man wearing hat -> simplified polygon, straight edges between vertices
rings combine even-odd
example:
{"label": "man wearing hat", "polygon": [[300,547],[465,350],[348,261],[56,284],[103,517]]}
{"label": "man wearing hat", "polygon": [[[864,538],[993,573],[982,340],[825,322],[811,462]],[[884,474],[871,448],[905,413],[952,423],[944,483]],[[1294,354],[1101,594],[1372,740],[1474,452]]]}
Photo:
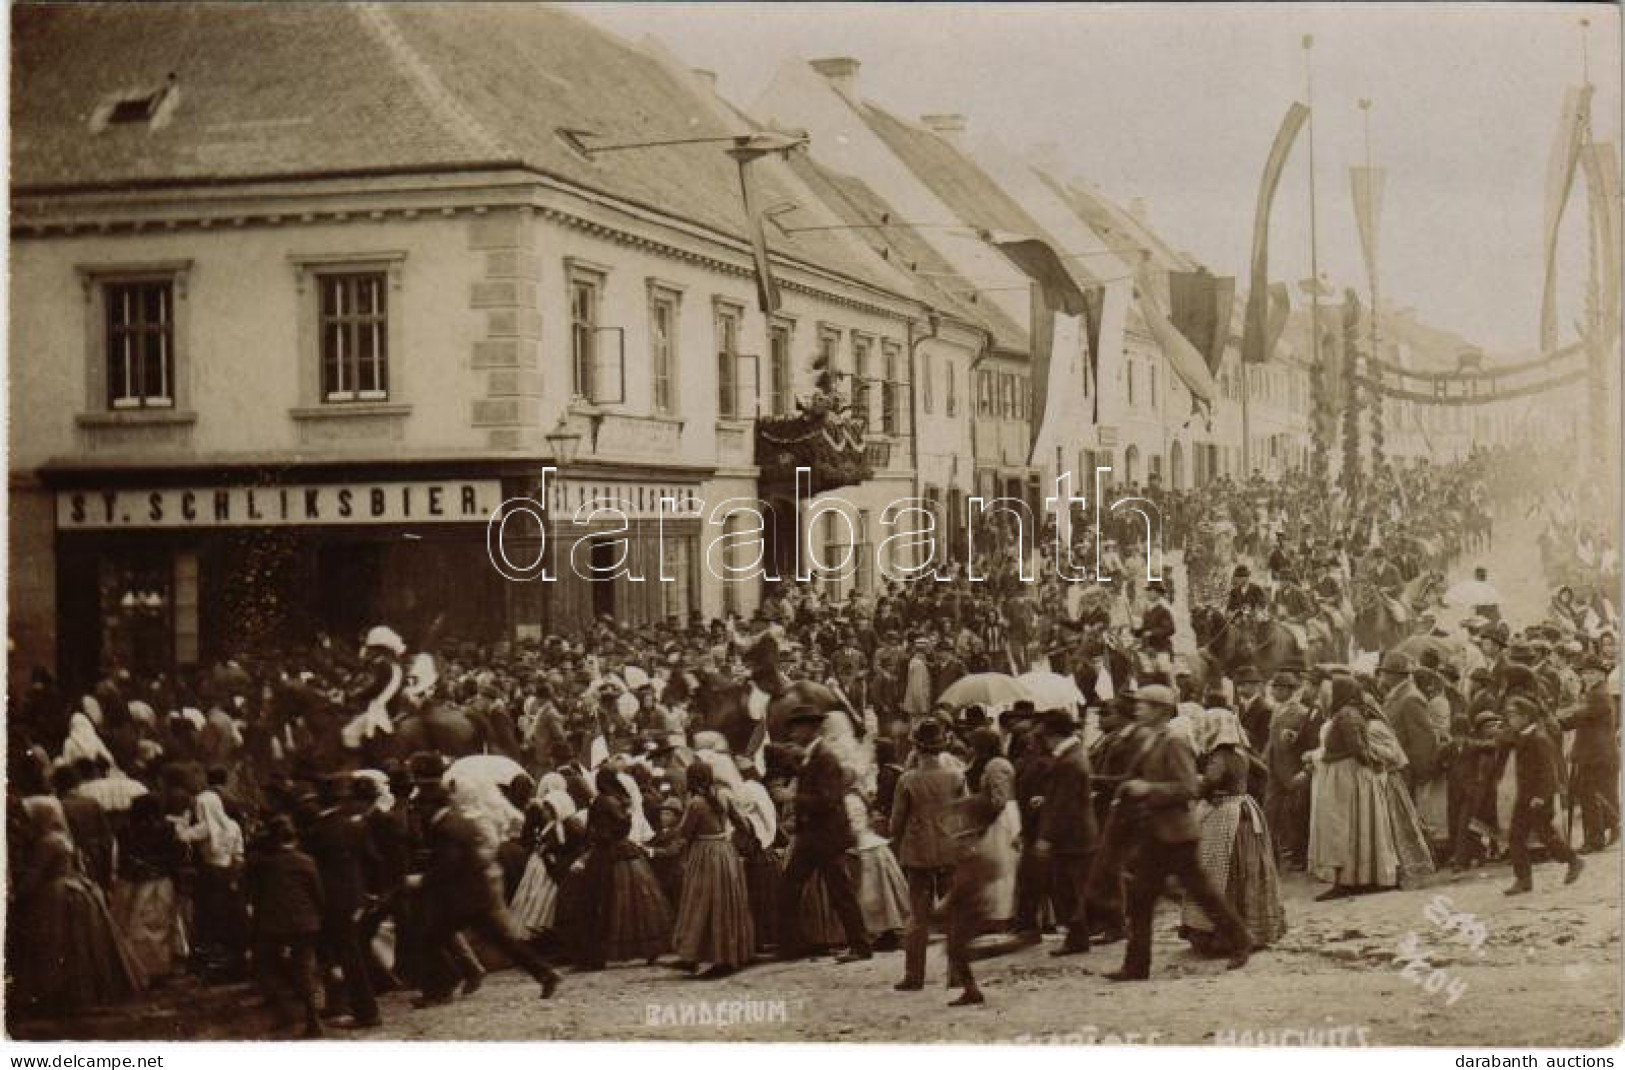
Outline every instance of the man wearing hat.
{"label": "man wearing hat", "polygon": [[1608,664],[1593,654],[1580,661],[1579,669],[1583,691],[1580,701],[1559,714],[1559,721],[1563,729],[1575,731],[1571,755],[1572,768],[1570,783],[1571,806],[1579,805],[1585,837],[1581,851],[1590,854],[1617,840],[1620,817],[1618,798],[1619,755],[1616,698],[1607,691]]}
{"label": "man wearing hat", "polygon": [[[338,1017],[348,1011],[347,1026],[358,1029],[374,1028],[381,1022],[368,967],[362,951],[357,923],[365,892],[365,874],[377,870],[380,860],[365,820],[357,808],[345,777],[330,774],[318,782],[319,815],[306,837],[306,850],[316,863],[323,890],[322,923],[317,950],[324,969],[325,1017]],[[335,969],[342,975],[342,986],[335,977]]]}
{"label": "man wearing hat", "polygon": [[956,842],[937,821],[946,807],[966,794],[964,774],[943,760],[948,735],[941,721],[929,717],[918,724],[909,738],[917,757],[914,766],[901,775],[893,800],[890,825],[892,848],[907,878],[910,900],[910,922],[905,938],[905,977],[894,987],[901,992],[923,989],[927,946],[936,900],[946,893],[958,855]]}
{"label": "man wearing hat", "polygon": [[1555,799],[1561,787],[1561,754],[1557,744],[1541,725],[1541,713],[1534,703],[1521,698],[1512,698],[1506,705],[1507,741],[1515,756],[1517,790],[1509,828],[1510,856],[1516,881],[1503,893],[1510,896],[1532,892],[1532,866],[1527,842],[1532,832],[1545,846],[1552,859],[1568,863],[1564,884],[1574,883],[1585,864],[1555,827]]}
{"label": "man wearing hat", "polygon": [[1236,566],[1233,572],[1231,586],[1226,603],[1226,616],[1233,622],[1243,615],[1250,616],[1264,613],[1267,608],[1269,599],[1263,589],[1251,580],[1250,568],[1244,564]]}
{"label": "man wearing hat", "polygon": [[1043,714],[1038,727],[1042,741],[1053,757],[1039,811],[1039,829],[1034,851],[1039,862],[1051,861],[1057,915],[1067,918],[1067,935],[1063,946],[1051,953],[1057,956],[1087,953],[1090,943],[1090,922],[1086,887],[1098,835],[1092,803],[1091,774],[1087,756],[1071,714],[1062,710],[1049,710]]}
{"label": "man wearing hat", "polygon": [[424,833],[429,853],[428,867],[421,877],[421,900],[426,914],[422,995],[413,1004],[420,1008],[450,1003],[457,972],[454,942],[464,929],[475,929],[510,960],[524,969],[540,986],[542,999],[551,998],[561,979],[521,937],[502,899],[501,879],[492,856],[474,822],[453,807],[449,792],[441,779],[420,781],[412,799],[424,817]]}
{"label": "man wearing hat", "polygon": [[[1262,755],[1268,746],[1273,711],[1263,685],[1263,678],[1257,666],[1249,664],[1237,669],[1234,677],[1235,693],[1235,704],[1239,721],[1245,733],[1249,747],[1255,755]],[[1262,804],[1268,778],[1257,765],[1252,764],[1248,776],[1248,793]]]}
{"label": "man wearing hat", "polygon": [[1441,741],[1429,715],[1427,701],[1411,679],[1415,667],[1407,656],[1396,651],[1390,651],[1382,657],[1378,670],[1378,682],[1382,699],[1383,717],[1394,731],[1407,757],[1405,777],[1412,796],[1437,775],[1436,765]]}
{"label": "man wearing hat", "polygon": [[1121,786],[1114,806],[1125,809],[1140,848],[1128,894],[1128,943],[1122,968],[1106,976],[1113,981],[1147,980],[1150,976],[1152,915],[1168,876],[1177,876],[1187,895],[1215,921],[1232,950],[1228,966],[1234,970],[1247,964],[1252,942],[1247,928],[1230,903],[1214,889],[1201,868],[1198,857],[1199,831],[1190,808],[1200,789],[1194,751],[1188,737],[1167,730],[1177,705],[1172,689],[1153,684],[1135,692],[1136,718],[1153,737],[1132,778]]}
{"label": "man wearing hat", "polygon": [[1172,655],[1172,640],[1175,630],[1175,621],[1167,600],[1167,593],[1161,580],[1156,578],[1146,583],[1145,592],[1150,601],[1143,613],[1141,627],[1136,633],[1141,639],[1144,649],[1152,653]]}
{"label": "man wearing hat", "polygon": [[1271,706],[1268,740],[1262,754],[1268,769],[1264,802],[1266,821],[1273,834],[1276,848],[1286,864],[1301,866],[1306,856],[1309,817],[1308,780],[1303,768],[1303,755],[1318,747],[1318,732],[1309,732],[1310,711],[1302,700],[1304,662],[1300,658],[1291,660],[1279,667],[1270,682]]}
{"label": "man wearing hat", "polygon": [[856,842],[845,808],[846,772],[836,755],[825,746],[818,733],[827,717],[826,712],[807,703],[794,708],[786,722],[791,744],[803,752],[796,778],[794,809],[797,831],[780,887],[779,918],[782,927],[780,957],[789,961],[806,955],[801,926],[802,898],[806,883],[816,874],[822,875],[831,905],[842,924],[849,947],[836,961],[845,962],[871,959],[872,953],[846,861],[846,853]]}

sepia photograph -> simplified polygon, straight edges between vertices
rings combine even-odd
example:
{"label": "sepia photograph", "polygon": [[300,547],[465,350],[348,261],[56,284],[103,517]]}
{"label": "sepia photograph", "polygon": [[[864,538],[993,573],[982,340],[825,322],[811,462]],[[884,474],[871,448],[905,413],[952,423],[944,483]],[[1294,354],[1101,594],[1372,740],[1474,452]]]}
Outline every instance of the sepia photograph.
{"label": "sepia photograph", "polygon": [[[1621,1044],[1621,7],[1610,3],[1049,3],[11,2],[8,36],[5,1040],[12,1051],[87,1050],[90,1042],[348,1041],[732,1044],[753,1061],[797,1043],[947,1045],[1113,1049],[1432,1048],[1459,1066],[1537,1066],[1483,1053]],[[496,1061],[548,1054],[486,1045]]]}

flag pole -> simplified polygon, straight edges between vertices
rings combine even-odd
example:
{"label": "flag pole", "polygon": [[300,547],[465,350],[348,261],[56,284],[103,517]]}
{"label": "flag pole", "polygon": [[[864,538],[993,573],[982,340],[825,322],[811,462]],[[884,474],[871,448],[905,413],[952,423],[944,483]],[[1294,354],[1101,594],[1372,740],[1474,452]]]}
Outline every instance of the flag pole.
{"label": "flag pole", "polygon": [[[1314,40],[1313,34],[1304,34],[1301,40],[1305,61],[1307,106],[1309,110],[1308,123],[1308,179],[1310,219],[1311,288],[1310,293],[1311,313],[1310,322],[1311,356],[1313,366],[1324,373],[1321,360],[1320,343],[1319,295],[1320,275],[1318,268],[1318,225],[1315,171],[1315,121],[1313,91],[1312,51]],[[1322,456],[1315,459],[1316,477],[1323,481],[1326,477],[1326,458]]]}
{"label": "flag pole", "polygon": [[[1369,116],[1373,101],[1363,97],[1358,103],[1362,112],[1366,177],[1366,213],[1370,220],[1372,251],[1368,264],[1368,288],[1370,300],[1370,362],[1367,370],[1369,378],[1376,384],[1380,384],[1381,362],[1379,343],[1379,289],[1375,234],[1377,224],[1372,203],[1375,177],[1372,166]],[[1372,436],[1372,477],[1376,478],[1383,463],[1383,399],[1379,391],[1373,390],[1370,416]]]}

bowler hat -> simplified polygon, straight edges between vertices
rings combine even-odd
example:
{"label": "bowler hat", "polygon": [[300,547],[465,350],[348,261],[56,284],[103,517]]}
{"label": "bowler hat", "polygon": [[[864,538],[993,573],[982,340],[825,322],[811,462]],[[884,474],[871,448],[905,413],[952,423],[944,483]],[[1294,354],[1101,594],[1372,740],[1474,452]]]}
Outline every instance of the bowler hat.
{"label": "bowler hat", "polygon": [[910,741],[917,750],[929,753],[935,753],[944,750],[947,744],[946,731],[941,721],[935,718],[926,718],[916,725],[910,735]]}
{"label": "bowler hat", "polygon": [[1039,723],[1041,731],[1047,734],[1056,735],[1070,735],[1076,731],[1077,726],[1072,716],[1064,710],[1048,710],[1043,713]]}
{"label": "bowler hat", "polygon": [[1139,688],[1132,693],[1136,702],[1161,706],[1171,709],[1177,708],[1177,696],[1171,688],[1159,683]]}

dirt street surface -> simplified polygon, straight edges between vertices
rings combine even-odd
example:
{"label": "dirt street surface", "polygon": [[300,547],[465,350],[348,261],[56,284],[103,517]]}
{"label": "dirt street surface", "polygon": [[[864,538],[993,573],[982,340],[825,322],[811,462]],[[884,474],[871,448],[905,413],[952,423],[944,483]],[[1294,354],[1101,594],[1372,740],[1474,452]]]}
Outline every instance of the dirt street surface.
{"label": "dirt street surface", "polygon": [[[1511,880],[1504,864],[1435,880],[1428,887],[1321,904],[1309,899],[1320,888],[1296,874],[1285,879],[1290,933],[1239,972],[1194,956],[1176,936],[1177,910],[1167,901],[1158,916],[1152,980],[1119,986],[1097,976],[1120,965],[1122,944],[1059,960],[1048,955],[1058,939],[976,964],[989,1001],[981,1008],[949,1009],[941,940],[932,942],[926,990],[907,994],[891,990],[902,973],[901,953],[880,954],[871,962],[837,966],[832,960],[761,965],[719,981],[695,981],[662,967],[620,967],[596,974],[569,973],[553,1002],[541,1002],[534,985],[514,970],[492,975],[478,994],[445,1007],[414,1011],[402,993],[382,999],[383,1027],[359,1033],[331,1030],[335,1040],[865,1041],[972,1043],[1091,1043],[1118,1040],[1172,1044],[1252,1043],[1485,1046],[1609,1044],[1620,1037],[1619,851],[1594,855],[1577,885],[1563,888],[1561,866],[1537,867],[1535,895],[1508,900],[1500,892]],[[244,988],[199,991],[191,985],[72,1027],[81,1038],[235,1039],[269,1037],[270,1016]],[[1475,915],[1487,935],[1477,953],[1454,931],[1435,925],[1428,910],[1436,895],[1449,896],[1449,913]],[[1412,933],[1428,966],[1406,968],[1395,952]],[[62,1035],[62,1023],[42,1023],[19,1031],[23,1037]]]}

